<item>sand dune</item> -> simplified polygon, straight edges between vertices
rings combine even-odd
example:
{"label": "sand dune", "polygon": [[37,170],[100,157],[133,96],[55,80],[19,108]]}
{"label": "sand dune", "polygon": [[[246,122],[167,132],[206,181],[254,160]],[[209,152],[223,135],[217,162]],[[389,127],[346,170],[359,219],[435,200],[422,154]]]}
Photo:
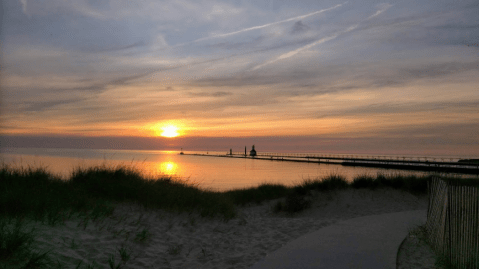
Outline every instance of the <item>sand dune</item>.
{"label": "sand dune", "polygon": [[[279,248],[289,241],[337,222],[355,217],[428,208],[426,196],[417,197],[407,192],[389,189],[367,190],[348,189],[334,192],[316,192],[311,195],[312,208],[293,216],[272,213],[273,202],[239,208],[239,216],[227,222],[219,219],[206,219],[193,214],[179,214],[156,210],[146,210],[136,205],[126,204],[119,205],[111,217],[95,221],[80,219],[68,220],[53,227],[36,223],[37,243],[42,250],[51,250],[50,258],[62,264],[74,267],[80,263],[84,269],[90,264],[102,268],[110,268],[109,262],[122,264],[124,268],[248,268],[268,254]],[[125,254],[122,261],[121,252]]]}

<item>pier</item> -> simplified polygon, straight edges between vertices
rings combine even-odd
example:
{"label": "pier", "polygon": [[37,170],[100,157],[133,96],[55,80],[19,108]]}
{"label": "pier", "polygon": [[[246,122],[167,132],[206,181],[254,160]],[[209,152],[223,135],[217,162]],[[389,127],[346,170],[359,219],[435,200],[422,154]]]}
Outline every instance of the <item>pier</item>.
{"label": "pier", "polygon": [[395,169],[423,171],[446,172],[453,173],[474,174],[479,175],[479,159],[470,159],[466,160],[458,158],[445,158],[423,157],[405,157],[387,156],[365,155],[334,154],[294,153],[256,153],[256,157],[247,155],[243,152],[230,152],[224,154],[218,154],[182,153],[186,155],[218,157],[233,158],[245,158],[261,160],[299,162],[316,163],[320,164],[322,163],[349,166],[356,166]]}

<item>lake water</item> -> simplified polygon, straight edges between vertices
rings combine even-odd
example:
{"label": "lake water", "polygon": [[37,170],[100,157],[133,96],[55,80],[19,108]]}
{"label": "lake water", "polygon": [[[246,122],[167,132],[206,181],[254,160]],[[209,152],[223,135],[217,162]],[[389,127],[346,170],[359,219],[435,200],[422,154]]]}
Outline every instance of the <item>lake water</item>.
{"label": "lake water", "polygon": [[[103,165],[111,166],[126,165],[138,168],[147,176],[156,176],[165,175],[175,177],[196,184],[200,187],[221,191],[256,186],[262,183],[280,183],[286,185],[298,184],[305,179],[321,178],[333,174],[344,175],[350,181],[356,176],[365,174],[374,175],[378,173],[393,174],[412,174],[421,175],[426,173],[391,169],[355,167],[327,164],[268,161],[264,160],[239,158],[226,158],[203,156],[181,155],[176,151],[155,151],[121,150],[69,149],[34,148],[1,148],[0,161],[15,166],[45,167],[50,171],[63,177],[67,178],[75,168]],[[216,152],[208,152],[213,155]]]}

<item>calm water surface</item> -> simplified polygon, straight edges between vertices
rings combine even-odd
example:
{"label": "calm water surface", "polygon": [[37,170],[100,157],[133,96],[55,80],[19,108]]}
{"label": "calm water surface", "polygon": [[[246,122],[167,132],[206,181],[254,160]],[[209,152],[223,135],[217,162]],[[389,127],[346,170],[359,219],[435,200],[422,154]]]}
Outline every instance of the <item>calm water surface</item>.
{"label": "calm water surface", "polygon": [[[373,168],[353,167],[329,164],[285,162],[237,158],[227,158],[181,155],[176,151],[154,151],[118,150],[66,149],[32,148],[1,148],[0,161],[15,166],[45,167],[50,171],[63,177],[67,178],[75,168],[102,165],[112,166],[125,165],[136,167],[148,176],[156,176],[165,175],[179,178],[202,187],[221,191],[256,186],[262,183],[280,183],[286,185],[294,185],[306,179],[321,178],[333,174],[341,174],[351,181],[355,176],[366,174],[374,175],[378,173],[393,174],[399,173],[404,174],[425,174],[421,172],[412,172],[401,170]],[[208,152],[212,155],[216,152]]]}

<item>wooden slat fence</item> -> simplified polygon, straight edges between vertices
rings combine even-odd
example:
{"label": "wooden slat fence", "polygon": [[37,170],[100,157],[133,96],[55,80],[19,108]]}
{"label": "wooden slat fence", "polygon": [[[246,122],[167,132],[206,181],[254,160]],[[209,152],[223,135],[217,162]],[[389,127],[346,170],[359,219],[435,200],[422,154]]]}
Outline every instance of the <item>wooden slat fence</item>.
{"label": "wooden slat fence", "polygon": [[455,268],[467,269],[472,268],[479,268],[479,188],[470,186],[457,186],[435,177],[429,184],[429,203],[427,217],[426,228],[429,240],[437,253],[444,255]]}

